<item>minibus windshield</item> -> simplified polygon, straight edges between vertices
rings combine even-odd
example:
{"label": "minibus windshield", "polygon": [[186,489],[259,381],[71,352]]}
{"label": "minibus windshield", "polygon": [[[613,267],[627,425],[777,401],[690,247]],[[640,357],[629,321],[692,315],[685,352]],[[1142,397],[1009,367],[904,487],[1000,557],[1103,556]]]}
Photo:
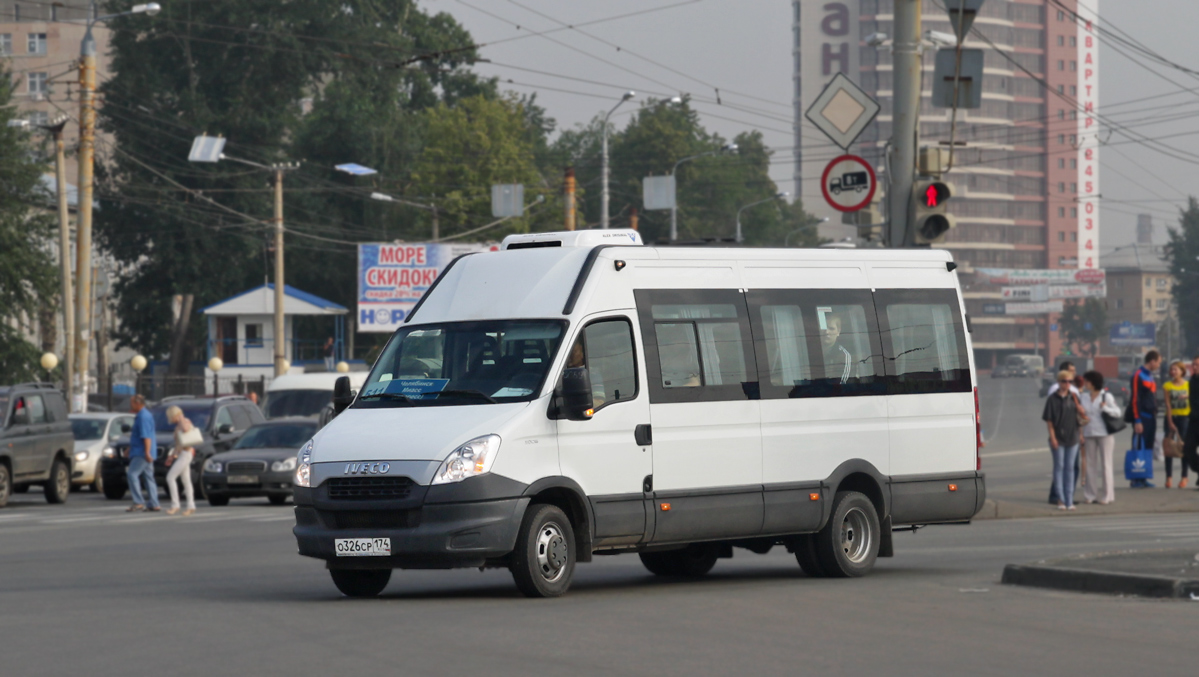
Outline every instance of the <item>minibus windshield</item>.
{"label": "minibus windshield", "polygon": [[545,379],[566,327],[565,321],[504,320],[452,323],[406,327],[397,332],[384,349],[354,405],[361,408],[420,406],[473,405],[532,400],[536,397]]}

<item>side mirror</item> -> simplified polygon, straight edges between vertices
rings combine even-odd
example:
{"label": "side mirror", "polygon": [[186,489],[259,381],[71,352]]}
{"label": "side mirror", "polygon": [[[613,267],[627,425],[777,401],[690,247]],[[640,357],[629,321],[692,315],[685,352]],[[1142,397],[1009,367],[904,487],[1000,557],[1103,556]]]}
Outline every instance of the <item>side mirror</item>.
{"label": "side mirror", "polygon": [[338,415],[346,409],[354,401],[354,396],[348,376],[340,376],[335,382],[332,400],[334,417]]}
{"label": "side mirror", "polygon": [[584,367],[565,368],[558,390],[555,394],[558,404],[559,416],[568,420],[579,421],[589,420],[593,413],[593,394],[588,370]]}
{"label": "side mirror", "polygon": [[222,435],[229,434],[233,432],[234,428],[232,424],[223,424],[218,428],[217,432]]}

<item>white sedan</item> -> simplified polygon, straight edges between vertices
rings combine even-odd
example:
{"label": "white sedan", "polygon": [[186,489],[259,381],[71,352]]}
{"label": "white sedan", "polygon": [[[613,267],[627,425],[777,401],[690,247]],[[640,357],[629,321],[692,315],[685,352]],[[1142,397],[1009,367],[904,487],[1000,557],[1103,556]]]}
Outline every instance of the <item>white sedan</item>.
{"label": "white sedan", "polygon": [[131,431],[134,418],[130,413],[102,413],[73,414],[69,416],[75,438],[74,457],[74,469],[71,480],[74,488],[89,485],[97,492],[103,492],[103,482],[99,469],[99,462],[106,451],[110,453],[114,442]]}

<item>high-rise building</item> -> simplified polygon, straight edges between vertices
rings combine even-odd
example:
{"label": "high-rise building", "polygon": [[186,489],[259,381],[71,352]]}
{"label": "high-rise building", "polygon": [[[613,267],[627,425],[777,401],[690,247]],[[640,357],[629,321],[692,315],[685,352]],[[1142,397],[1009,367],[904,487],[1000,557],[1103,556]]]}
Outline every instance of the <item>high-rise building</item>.
{"label": "high-rise building", "polygon": [[[80,51],[89,12],[89,0],[28,1],[0,0],[0,60],[14,82],[14,100],[22,117],[37,125],[46,123],[65,113],[77,119],[79,106],[78,93]],[[109,31],[101,23],[92,29],[97,45],[97,82],[102,82],[107,78]],[[78,144],[78,126],[68,123],[64,133],[68,148]],[[67,162],[68,182],[74,185],[77,167],[74,162]]]}
{"label": "high-rise building", "polygon": [[[973,27],[979,35],[968,36],[964,46],[983,50],[982,107],[953,111],[930,105],[936,46],[926,44],[923,57],[919,144],[946,147],[954,140],[953,168],[946,178],[957,188],[949,207],[958,224],[938,247],[950,249],[959,265],[968,309],[974,324],[973,341],[979,368],[987,368],[1009,353],[1037,351],[1051,359],[1062,350],[1054,314],[1007,315],[1003,288],[978,281],[971,271],[980,268],[1031,269],[1098,268],[1098,262],[1097,49],[1088,17],[1094,17],[1095,0],[1084,0],[1090,9],[1079,6],[1077,0],[985,0]],[[849,150],[874,164],[883,188],[887,181],[885,154],[892,126],[892,63],[889,40],[893,35],[893,0],[794,0],[794,43],[795,189],[809,211],[831,219],[822,234],[831,238],[855,234],[852,228],[839,225],[841,215],[824,204],[819,183],[823,165],[842,152],[804,117],[807,107],[838,72],[846,74],[881,104],[881,113]],[[944,6],[956,0],[923,0],[923,30],[954,34]]]}

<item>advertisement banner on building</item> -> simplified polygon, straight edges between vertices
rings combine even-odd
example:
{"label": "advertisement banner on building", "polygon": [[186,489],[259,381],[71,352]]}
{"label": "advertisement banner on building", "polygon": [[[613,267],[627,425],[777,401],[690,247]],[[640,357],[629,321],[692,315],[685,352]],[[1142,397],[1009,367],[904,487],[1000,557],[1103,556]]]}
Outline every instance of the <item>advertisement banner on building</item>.
{"label": "advertisement banner on building", "polygon": [[976,282],[1000,285],[1022,286],[1027,285],[1105,285],[1105,271],[1101,269],[1078,269],[1074,268],[1052,269],[1023,269],[975,268]]}
{"label": "advertisement banner on building", "polygon": [[1019,303],[1009,303],[1005,304],[1005,314],[1010,315],[1043,314],[1052,313],[1059,313],[1063,311],[1063,303],[1060,301],[1051,301],[1047,302]]}
{"label": "advertisement banner on building", "polygon": [[1156,345],[1156,326],[1152,323],[1131,323],[1126,322],[1109,327],[1109,341],[1112,346],[1124,346],[1147,347]]}
{"label": "advertisement banner on building", "polygon": [[1099,127],[1098,118],[1099,96],[1099,51],[1097,22],[1099,18],[1097,11],[1098,0],[1078,0],[1076,8],[1077,15],[1078,75],[1077,90],[1077,128],[1078,206],[1078,255],[1077,266],[1081,269],[1099,268],[1099,215],[1098,200],[1100,196],[1099,173]]}
{"label": "advertisement banner on building", "polygon": [[364,244],[358,246],[358,286],[357,331],[362,332],[391,332],[397,328],[449,262],[460,255],[485,249],[485,245],[471,244],[433,244],[411,243],[402,244],[380,243]]}
{"label": "advertisement banner on building", "polygon": [[[1106,283],[1096,285],[1046,285],[1047,300],[1062,300],[1092,298],[1106,298]],[[1036,288],[1032,286],[1026,287],[1003,287],[1001,291],[1004,299],[1025,301],[1034,299]]]}

